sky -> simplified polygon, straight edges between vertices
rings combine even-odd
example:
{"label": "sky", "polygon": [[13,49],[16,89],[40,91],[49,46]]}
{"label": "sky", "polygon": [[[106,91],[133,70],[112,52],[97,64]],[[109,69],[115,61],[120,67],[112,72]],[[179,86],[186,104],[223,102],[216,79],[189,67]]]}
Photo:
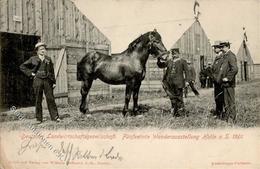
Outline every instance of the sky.
{"label": "sky", "polygon": [[[168,50],[170,49],[174,44],[195,20],[193,10],[194,0],[72,0],[80,10],[84,14],[99,28],[99,30],[107,36],[111,42],[111,52],[114,53],[120,52],[126,49],[129,43],[142,34],[143,34],[156,28],[159,33],[161,34],[163,42]],[[231,49],[236,55],[243,39],[243,27],[245,27],[248,39],[247,43],[253,59],[255,63],[260,63],[260,0],[197,0],[199,3],[199,10],[201,14],[199,20],[212,45],[217,40],[227,40],[231,42]]]}

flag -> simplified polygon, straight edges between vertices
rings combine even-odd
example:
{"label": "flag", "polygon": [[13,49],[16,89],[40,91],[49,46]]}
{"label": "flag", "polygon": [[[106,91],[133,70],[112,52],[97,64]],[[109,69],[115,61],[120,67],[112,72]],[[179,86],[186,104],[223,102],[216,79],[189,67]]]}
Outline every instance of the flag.
{"label": "flag", "polygon": [[245,29],[245,27],[243,27],[244,32],[244,36],[243,39],[247,42],[248,41]]}
{"label": "flag", "polygon": [[194,5],[193,12],[194,10],[194,15],[196,15],[196,8],[199,7],[199,4],[197,0],[195,0]]}

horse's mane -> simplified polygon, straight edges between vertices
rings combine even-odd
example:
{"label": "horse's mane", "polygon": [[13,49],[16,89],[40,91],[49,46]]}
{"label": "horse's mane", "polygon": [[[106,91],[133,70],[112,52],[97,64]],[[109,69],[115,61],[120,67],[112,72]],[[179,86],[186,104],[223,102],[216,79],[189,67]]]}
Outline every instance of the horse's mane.
{"label": "horse's mane", "polygon": [[149,32],[146,33],[141,35],[128,45],[128,48],[126,50],[128,53],[133,51],[135,48],[137,43],[142,42],[140,41],[148,42],[149,38],[148,36]]}

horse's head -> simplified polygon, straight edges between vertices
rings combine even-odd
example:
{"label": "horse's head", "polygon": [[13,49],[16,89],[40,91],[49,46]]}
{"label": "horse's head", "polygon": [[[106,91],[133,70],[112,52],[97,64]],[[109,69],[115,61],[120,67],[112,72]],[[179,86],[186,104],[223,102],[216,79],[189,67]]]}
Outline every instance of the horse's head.
{"label": "horse's head", "polygon": [[154,29],[154,31],[149,32],[148,36],[149,38],[148,47],[149,45],[149,53],[155,57],[157,58],[158,57],[163,55],[167,53],[167,50],[162,42],[160,34],[155,30],[157,29]]}

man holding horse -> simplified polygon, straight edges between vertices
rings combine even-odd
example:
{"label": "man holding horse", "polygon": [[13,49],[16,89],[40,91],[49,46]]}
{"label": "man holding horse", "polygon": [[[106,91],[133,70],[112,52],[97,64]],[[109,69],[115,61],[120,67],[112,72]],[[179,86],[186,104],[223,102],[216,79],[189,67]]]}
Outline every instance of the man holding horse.
{"label": "man holding horse", "polygon": [[[186,112],[184,108],[183,95],[183,88],[187,85],[190,78],[189,76],[188,78],[188,68],[186,60],[182,59],[179,55],[180,55],[179,48],[175,48],[171,49],[171,56],[168,60],[164,59],[161,57],[158,58],[157,64],[159,68],[167,68],[163,78],[163,87],[169,97],[171,101],[172,108],[171,109],[171,113],[175,116],[177,117],[182,115],[186,115],[187,112]],[[187,82],[185,84],[185,80],[186,78]],[[184,75],[185,73],[185,77],[184,79]]]}

